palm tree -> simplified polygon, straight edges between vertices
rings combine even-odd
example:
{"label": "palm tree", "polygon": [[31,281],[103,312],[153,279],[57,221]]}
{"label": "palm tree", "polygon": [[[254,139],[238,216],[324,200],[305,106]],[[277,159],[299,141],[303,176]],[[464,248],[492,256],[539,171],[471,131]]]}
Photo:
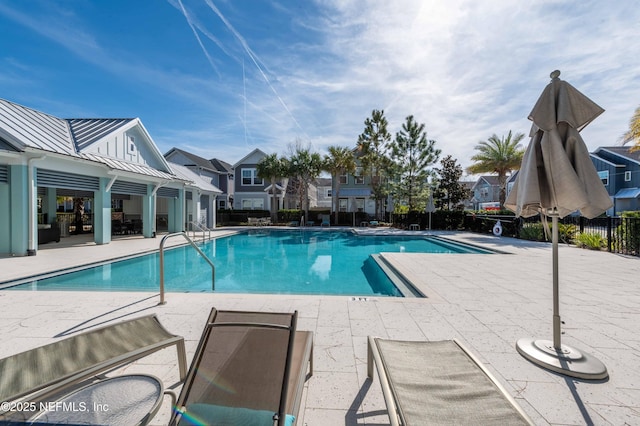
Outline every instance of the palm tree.
{"label": "palm tree", "polygon": [[310,145],[304,148],[301,143],[297,141],[296,145],[291,147],[292,154],[287,160],[288,169],[287,174],[292,177],[298,179],[301,185],[301,205],[303,203],[305,215],[304,214],[305,224],[308,220],[309,204],[309,185],[319,176],[323,166],[322,158],[320,154],[312,151]]}
{"label": "palm tree", "polygon": [[272,222],[276,223],[277,217],[276,181],[286,174],[284,160],[278,157],[278,155],[274,153],[266,156],[259,161],[256,166],[258,178],[265,179],[270,181],[270,194],[272,194],[270,208]]}
{"label": "palm tree", "polygon": [[629,130],[624,134],[623,139],[623,143],[634,142],[634,144],[631,148],[630,152],[640,151],[640,106],[635,111],[635,112],[630,121],[629,126]]}
{"label": "palm tree", "polygon": [[499,138],[495,133],[486,141],[479,142],[474,149],[479,152],[470,158],[475,163],[466,169],[470,174],[493,173],[497,173],[500,186],[500,206],[503,207],[506,197],[506,186],[507,174],[511,174],[512,171],[518,170],[521,164],[524,150],[520,145],[520,141],[524,138],[524,134],[518,132],[514,137],[511,130],[506,137]]}
{"label": "palm tree", "polygon": [[328,148],[329,154],[324,157],[323,169],[327,171],[331,174],[333,187],[332,196],[332,205],[334,209],[335,219],[335,223],[338,224],[338,202],[341,182],[340,181],[340,176],[349,173],[353,174],[356,168],[356,164],[353,152],[349,148],[336,146],[331,146]]}

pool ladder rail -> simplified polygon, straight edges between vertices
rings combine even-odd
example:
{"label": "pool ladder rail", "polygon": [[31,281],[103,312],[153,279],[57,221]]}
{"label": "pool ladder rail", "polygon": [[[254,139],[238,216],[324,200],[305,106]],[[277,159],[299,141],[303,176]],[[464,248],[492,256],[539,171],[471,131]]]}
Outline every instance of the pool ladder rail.
{"label": "pool ladder rail", "polygon": [[215,266],[213,263],[189,236],[184,232],[168,233],[163,237],[160,243],[159,250],[160,288],[160,300],[159,305],[163,305],[166,304],[165,298],[164,281],[164,247],[165,241],[169,238],[177,236],[183,236],[187,241],[200,255],[210,265],[212,272],[212,291],[215,291]]}
{"label": "pool ladder rail", "polygon": [[205,239],[205,232],[206,234],[206,239],[211,239],[211,229],[207,227],[201,223],[193,221],[190,221],[188,224],[189,231],[192,233],[192,238],[195,239],[196,237],[196,231],[201,231],[202,233],[202,240],[204,243]]}

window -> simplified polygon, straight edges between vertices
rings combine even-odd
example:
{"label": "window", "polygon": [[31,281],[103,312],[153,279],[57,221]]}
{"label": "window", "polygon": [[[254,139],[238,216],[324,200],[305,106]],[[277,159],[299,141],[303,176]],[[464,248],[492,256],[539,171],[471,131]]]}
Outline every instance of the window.
{"label": "window", "polygon": [[630,182],[631,180],[632,172],[630,171],[625,171],[624,174],[624,181],[626,182]]}
{"label": "window", "polygon": [[362,212],[364,211],[365,199],[363,198],[357,198],[355,199],[356,205],[356,211],[358,212]]}
{"label": "window", "polygon": [[221,209],[226,209],[226,200],[219,200],[218,203],[218,208]]}
{"label": "window", "polygon": [[325,191],[325,197],[328,198],[332,197],[332,189],[330,188],[326,188]]}
{"label": "window", "polygon": [[135,137],[130,135],[127,135],[126,139],[127,147],[127,152],[130,153],[134,153],[136,152]]}
{"label": "window", "polygon": [[608,186],[609,180],[609,171],[599,171],[598,174],[604,186]]}
{"label": "window", "polygon": [[260,179],[257,175],[257,170],[254,168],[241,169],[242,183],[243,186],[262,186],[264,183],[263,179]]}
{"label": "window", "polygon": [[356,171],[354,176],[355,180],[355,184],[364,184],[364,180],[363,169],[362,167],[356,167]]}
{"label": "window", "polygon": [[257,199],[243,199],[242,202],[242,209],[245,210],[263,210],[264,208],[264,200],[260,198],[255,198]]}
{"label": "window", "polygon": [[487,198],[489,195],[489,189],[487,187],[484,187],[480,188],[480,196],[483,198]]}
{"label": "window", "polygon": [[348,180],[347,174],[343,174],[338,176],[338,181],[339,179],[340,184],[347,184],[347,178]]}
{"label": "window", "polygon": [[348,210],[348,199],[346,198],[340,198],[339,201],[339,211],[342,212],[347,212]]}

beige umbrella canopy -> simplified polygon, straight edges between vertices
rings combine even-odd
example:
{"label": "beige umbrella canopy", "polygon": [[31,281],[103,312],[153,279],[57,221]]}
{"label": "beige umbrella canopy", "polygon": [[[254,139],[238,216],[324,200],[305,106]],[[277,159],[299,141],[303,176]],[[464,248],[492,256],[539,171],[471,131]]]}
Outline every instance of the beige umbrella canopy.
{"label": "beige umbrella canopy", "polygon": [[552,73],[552,80],[545,89],[528,117],[533,123],[530,135],[532,139],[524,155],[518,176],[513,188],[505,202],[505,207],[513,211],[519,216],[527,217],[554,211],[561,218],[578,210],[584,217],[591,218],[597,216],[613,206],[612,202],[598,175],[589,155],[588,150],[579,132],[604,111],[604,110],[568,83],[559,79],[557,74]]}
{"label": "beige umbrella canopy", "polygon": [[609,376],[605,366],[597,358],[561,343],[561,321],[559,312],[558,257],[558,218],[577,211],[589,218],[597,216],[613,206],[612,202],[597,173],[585,144],[579,132],[604,111],[596,104],[568,83],[559,79],[560,71],[554,71],[551,75],[552,79],[538,100],[528,118],[533,121],[531,132],[531,141],[524,155],[519,173],[513,188],[505,202],[505,207],[515,212],[517,216],[529,217],[540,213],[545,224],[548,216],[552,218],[553,294],[553,341],[526,338],[518,340],[516,345],[518,352],[534,363],[559,373],[585,379],[603,379]]}

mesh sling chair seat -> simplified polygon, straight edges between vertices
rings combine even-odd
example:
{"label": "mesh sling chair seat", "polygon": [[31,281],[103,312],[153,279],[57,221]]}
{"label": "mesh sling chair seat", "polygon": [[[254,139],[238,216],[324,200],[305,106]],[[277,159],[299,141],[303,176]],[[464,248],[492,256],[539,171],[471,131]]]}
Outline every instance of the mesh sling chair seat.
{"label": "mesh sling chair seat", "polygon": [[312,332],[296,331],[297,313],[278,313],[235,311],[219,311],[213,308],[204,329],[186,379],[178,399],[170,425],[206,424],[227,425],[293,425],[299,409],[303,387],[307,377],[307,370],[312,375]]}
{"label": "mesh sling chair seat", "polygon": [[[183,337],[172,334],[163,327],[155,315],[148,315],[97,328],[1,359],[0,360],[0,401],[16,401],[26,398],[30,403],[43,400],[52,395],[58,394],[102,373],[137,360],[169,346],[176,346],[181,380],[185,377],[187,368],[185,347]],[[0,409],[0,420],[4,414]]]}
{"label": "mesh sling chair seat", "polygon": [[387,340],[369,337],[368,342],[368,377],[372,379],[374,363],[377,370],[387,407],[391,425],[441,425],[462,424],[485,425],[529,425],[533,424],[524,411],[482,364],[465,348],[456,340],[440,341],[405,341]]}

